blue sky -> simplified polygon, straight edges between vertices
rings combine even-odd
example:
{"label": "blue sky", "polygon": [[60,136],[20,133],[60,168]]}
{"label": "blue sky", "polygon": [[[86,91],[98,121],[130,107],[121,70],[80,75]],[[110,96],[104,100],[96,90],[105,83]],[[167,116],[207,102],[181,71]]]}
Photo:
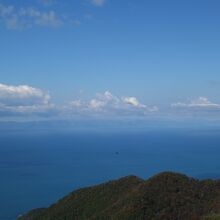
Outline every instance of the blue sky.
{"label": "blue sky", "polygon": [[[216,0],[187,0],[183,1],[145,0],[74,0],[70,1],[52,0],[11,1],[0,0],[0,63],[0,110],[3,119],[7,115],[30,114],[39,110],[48,116],[57,112],[62,115],[70,114],[77,115],[123,115],[142,115],[154,114],[174,116],[179,113],[194,116],[203,113],[209,117],[216,116],[220,110],[220,69],[219,65],[220,53],[220,2]],[[49,97],[45,103],[45,97]]]}

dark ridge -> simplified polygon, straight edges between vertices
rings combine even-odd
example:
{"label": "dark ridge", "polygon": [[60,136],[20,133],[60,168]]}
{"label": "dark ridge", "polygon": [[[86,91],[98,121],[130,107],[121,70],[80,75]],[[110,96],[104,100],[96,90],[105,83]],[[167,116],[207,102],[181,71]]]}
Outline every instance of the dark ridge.
{"label": "dark ridge", "polygon": [[169,172],[163,172],[145,181],[135,176],[130,176],[95,186],[77,190],[71,193],[48,208],[44,209],[35,210],[17,219],[21,220],[111,220],[179,220],[220,219],[218,213],[220,213],[220,181],[210,180],[204,180],[200,181],[181,174]]}

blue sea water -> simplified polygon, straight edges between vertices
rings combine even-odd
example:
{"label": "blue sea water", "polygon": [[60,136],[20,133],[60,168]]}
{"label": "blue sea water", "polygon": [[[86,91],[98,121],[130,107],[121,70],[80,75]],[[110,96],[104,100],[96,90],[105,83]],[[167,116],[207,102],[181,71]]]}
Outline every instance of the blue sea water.
{"label": "blue sea water", "polygon": [[100,183],[109,180],[132,174],[143,178],[147,178],[161,171],[172,171],[181,172],[191,176],[200,178],[212,176],[218,177],[220,172],[220,130],[203,131],[195,130],[192,131],[186,130],[167,129],[159,130],[132,132],[83,132],[69,131],[63,132],[49,131],[36,131],[32,132],[25,130],[23,131],[1,132],[0,139],[0,220],[14,220],[19,215],[33,208],[40,207],[46,207],[57,200],[75,189]]}

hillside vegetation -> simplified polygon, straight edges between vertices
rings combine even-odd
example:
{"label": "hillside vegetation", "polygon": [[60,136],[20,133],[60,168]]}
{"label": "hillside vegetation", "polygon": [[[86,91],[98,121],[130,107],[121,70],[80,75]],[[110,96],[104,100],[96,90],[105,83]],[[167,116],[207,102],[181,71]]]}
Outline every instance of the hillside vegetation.
{"label": "hillside vegetation", "polygon": [[168,172],[163,172],[145,181],[135,176],[130,176],[103,184],[78,190],[73,192],[48,208],[33,210],[17,219],[21,220],[201,220],[216,220],[220,219],[220,194],[220,181],[209,180],[201,181],[180,174]]}

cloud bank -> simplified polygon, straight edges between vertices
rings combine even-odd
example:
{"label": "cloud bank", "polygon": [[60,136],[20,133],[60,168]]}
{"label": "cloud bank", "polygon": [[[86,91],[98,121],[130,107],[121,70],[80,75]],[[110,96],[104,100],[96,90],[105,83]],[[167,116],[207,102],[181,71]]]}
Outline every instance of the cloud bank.
{"label": "cloud bank", "polygon": [[87,117],[115,117],[119,116],[121,117],[125,116],[129,117],[138,116],[145,116],[153,113],[159,111],[158,107],[154,106],[150,107],[146,105],[141,103],[136,97],[129,96],[121,97],[113,95],[111,92],[107,91],[103,93],[98,93],[95,97],[88,100],[82,99],[78,99],[68,102],[67,104],[59,105],[51,102],[51,98],[48,92],[41,89],[26,85],[22,85],[14,86],[4,84],[0,84],[0,117],[9,116],[24,116],[28,115],[49,117],[54,116],[62,118],[68,117],[72,118]]}
{"label": "cloud bank", "polygon": [[49,92],[29,85],[8,85],[0,83],[0,120],[4,119],[7,117],[20,117],[25,120],[26,117],[40,117],[40,119],[50,118],[63,119],[101,118],[137,118],[135,117],[147,118],[152,116],[161,117],[180,116],[182,117],[187,116],[194,117],[207,116],[210,118],[215,117],[219,117],[220,109],[220,104],[211,101],[205,97],[200,97],[196,99],[185,102],[179,102],[173,103],[167,111],[162,110],[161,112],[158,107],[145,104],[138,100],[138,98],[134,96],[119,96],[112,94],[109,90],[102,93],[98,93],[93,97],[89,99],[83,98],[73,100],[63,104],[56,104],[52,102]]}

